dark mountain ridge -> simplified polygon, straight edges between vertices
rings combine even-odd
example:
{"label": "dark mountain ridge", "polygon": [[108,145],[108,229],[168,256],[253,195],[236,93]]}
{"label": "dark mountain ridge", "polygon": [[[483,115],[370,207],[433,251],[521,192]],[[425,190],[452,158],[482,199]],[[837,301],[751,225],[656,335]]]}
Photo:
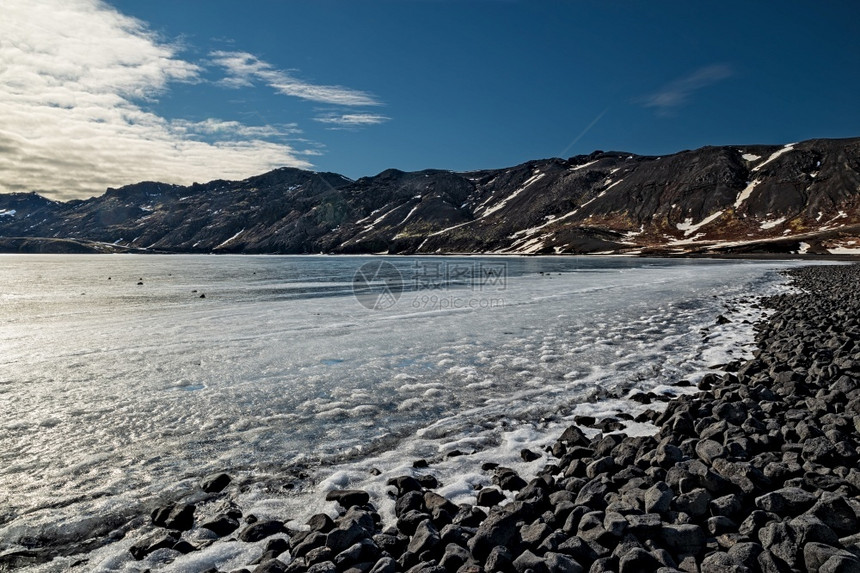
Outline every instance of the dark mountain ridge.
{"label": "dark mountain ridge", "polygon": [[791,144],[706,147],[661,157],[598,151],[588,155],[531,161],[509,168],[458,173],[441,170],[406,172],[393,169],[354,181],[337,174],[282,168],[241,181],[218,180],[189,186],[144,182],[109,190],[99,197],[60,203],[32,193],[0,195],[0,249],[7,251],[123,251],[186,253],[427,253],[572,254],[605,253],[650,254],[712,254],[746,252],[830,254],[860,254],[860,138],[835,140],[820,139]]}

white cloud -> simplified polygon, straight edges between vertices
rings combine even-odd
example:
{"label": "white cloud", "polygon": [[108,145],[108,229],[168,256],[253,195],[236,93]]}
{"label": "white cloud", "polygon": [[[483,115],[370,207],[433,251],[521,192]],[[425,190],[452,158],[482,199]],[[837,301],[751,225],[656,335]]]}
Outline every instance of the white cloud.
{"label": "white cloud", "polygon": [[285,137],[302,132],[295,123],[280,125],[249,126],[236,121],[226,121],[212,118],[197,122],[185,120],[173,120],[170,124],[171,129],[184,135],[195,136],[228,135],[255,138],[270,138]]}
{"label": "white cloud", "polygon": [[239,179],[279,166],[312,167],[301,152],[282,142],[266,141],[295,132],[295,126],[251,126],[212,119],[201,122],[171,121],[144,109],[141,105],[166,91],[172,82],[199,82],[200,67],[177,57],[177,49],[161,41],[141,22],[123,15],[99,0],[3,0],[0,22],[0,178],[0,192],[38,191],[60,200],[101,194],[105,188],[146,180],[185,183],[223,178]]}
{"label": "white cloud", "polygon": [[288,72],[276,69],[266,62],[247,52],[235,51],[217,51],[211,53],[212,62],[226,69],[229,75],[221,81],[222,85],[233,88],[252,86],[254,80],[261,81],[283,95],[292,96],[312,101],[345,106],[374,106],[382,104],[373,96],[365,92],[339,86],[331,86],[317,85],[295,78]]}
{"label": "white cloud", "polygon": [[730,66],[723,64],[715,64],[698,69],[689,75],[671,82],[655,93],[648,96],[642,100],[644,106],[656,108],[660,112],[667,112],[686,103],[693,93],[734,75],[734,71]]}
{"label": "white cloud", "polygon": [[333,129],[344,129],[355,128],[379,124],[387,121],[391,118],[383,115],[368,113],[347,113],[329,112],[317,116],[313,120],[326,124],[331,125]]}

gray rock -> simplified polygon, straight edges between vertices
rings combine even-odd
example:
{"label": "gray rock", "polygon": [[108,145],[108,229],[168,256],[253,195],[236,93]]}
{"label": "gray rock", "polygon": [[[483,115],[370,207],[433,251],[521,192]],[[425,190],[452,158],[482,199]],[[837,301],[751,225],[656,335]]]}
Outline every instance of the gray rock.
{"label": "gray rock", "polygon": [[628,530],[638,536],[648,536],[654,532],[658,531],[662,525],[662,520],[660,514],[656,513],[646,513],[644,514],[628,514],[625,517],[628,522]]}
{"label": "gray rock", "polygon": [[270,520],[266,521],[259,521],[252,524],[247,527],[239,534],[238,538],[242,541],[250,543],[256,542],[278,533],[282,533],[286,531],[283,523],[276,520]]}
{"label": "gray rock", "polygon": [[379,559],[370,570],[370,573],[395,573],[397,565],[395,561],[390,557],[386,556]]}
{"label": "gray rock", "polygon": [[754,570],[758,567],[758,556],[762,553],[763,548],[760,544],[752,542],[738,542],[728,549],[728,553],[734,562]]}
{"label": "gray rock", "polygon": [[577,561],[566,555],[553,552],[547,552],[544,557],[549,573],[583,573],[584,569]]}
{"label": "gray rock", "polygon": [[697,488],[687,493],[683,493],[677,496],[674,500],[674,505],[678,511],[682,511],[693,517],[700,517],[707,514],[711,500],[711,495],[703,488]]}
{"label": "gray rock", "polygon": [[553,530],[550,526],[545,523],[540,521],[536,521],[528,525],[524,525],[520,530],[520,537],[523,543],[532,548],[537,547]]}
{"label": "gray rock", "polygon": [[618,566],[617,563],[617,559],[613,557],[603,557],[596,560],[589,569],[589,573],[615,573]]}
{"label": "gray rock", "polygon": [[329,561],[318,563],[311,566],[307,569],[307,573],[337,573],[337,567],[333,562]]}
{"label": "gray rock", "polygon": [[546,560],[537,556],[527,549],[513,561],[513,568],[519,573],[525,573],[530,570],[534,573],[547,573],[549,571]]}
{"label": "gray rock", "polygon": [[843,496],[825,491],[812,509],[811,512],[837,533],[841,535],[847,535],[858,531],[858,520],[857,515],[854,510],[848,503]]}
{"label": "gray rock", "polygon": [[752,571],[750,568],[735,562],[728,553],[719,551],[710,554],[704,558],[701,564],[701,573],[724,573],[730,571],[734,573],[748,573]]}
{"label": "gray rock", "polygon": [[438,510],[442,510],[446,511],[452,515],[456,515],[459,510],[457,506],[446,498],[434,492],[426,492],[424,495],[424,504],[428,511],[432,512]]}
{"label": "gray rock", "polygon": [[355,523],[362,527],[366,532],[371,533],[375,532],[376,526],[376,522],[372,513],[357,506],[352,506],[343,517],[338,520],[341,528],[348,526],[351,523]]}
{"label": "gray rock", "polygon": [[339,527],[329,532],[326,538],[325,545],[331,549],[336,554],[338,554],[362,539],[368,537],[366,530],[356,523],[351,521],[348,525]]}
{"label": "gray rock", "polygon": [[318,532],[310,532],[309,535],[298,538],[298,536],[291,537],[290,541],[291,553],[294,558],[305,556],[312,550],[324,546],[327,537],[326,534]]}
{"label": "gray rock", "polygon": [[487,557],[485,563],[485,570],[489,572],[509,572],[513,570],[513,560],[514,558],[510,551],[505,546],[497,546],[492,548]]}
{"label": "gray rock", "polygon": [[437,547],[441,541],[438,531],[430,520],[424,520],[418,526],[414,535],[407,548],[407,551],[419,555],[425,551],[431,551]]}
{"label": "gray rock", "polygon": [[487,514],[483,509],[467,504],[461,504],[458,511],[454,517],[452,523],[456,525],[464,527],[475,528],[479,526],[487,516]]}
{"label": "gray rock", "polygon": [[714,536],[718,536],[726,533],[737,532],[738,527],[736,523],[726,516],[714,516],[707,519],[707,528],[710,534]]}
{"label": "gray rock", "polygon": [[646,491],[644,497],[644,507],[646,513],[664,513],[669,510],[674,495],[670,487],[664,482],[658,482]]}
{"label": "gray rock", "polygon": [[757,559],[759,569],[764,573],[785,573],[791,571],[789,566],[774,556],[774,554],[767,550],[763,550],[759,555]]}
{"label": "gray rock", "polygon": [[401,496],[410,491],[421,491],[423,486],[417,479],[411,476],[397,476],[399,477],[392,478],[388,480],[387,485],[396,487],[397,495]]}
{"label": "gray rock", "polygon": [[715,441],[710,439],[703,439],[698,442],[695,448],[695,451],[698,457],[706,464],[711,465],[715,459],[723,457],[726,455],[725,449],[722,445]]}
{"label": "gray rock", "polygon": [[398,530],[405,535],[413,535],[418,525],[423,521],[427,519],[431,519],[431,515],[415,510],[410,510],[398,518],[396,526]]}
{"label": "gray rock", "polygon": [[[849,552],[827,544],[816,542],[810,542],[803,546],[803,554],[804,564],[807,570],[815,572],[821,571],[825,564],[828,564],[828,569],[833,570],[852,571],[850,570],[860,571],[860,562],[855,555]],[[836,569],[838,564],[841,569]]]}
{"label": "gray rock", "polygon": [[760,509],[780,515],[799,515],[812,507],[816,501],[816,495],[796,487],[786,487],[781,489],[767,493],[755,499],[755,505]]}
{"label": "gray rock", "polygon": [[334,522],[327,514],[316,514],[307,520],[307,524],[310,528],[311,531],[317,531],[323,533],[327,533],[336,526]]}
{"label": "gray rock", "polygon": [[743,507],[741,499],[737,494],[730,494],[713,499],[710,503],[710,511],[713,516],[725,516],[731,518],[737,515]]}
{"label": "gray rock", "polygon": [[744,520],[740,525],[738,531],[741,535],[750,536],[756,536],[759,530],[767,523],[778,518],[775,514],[759,510],[754,510]]}
{"label": "gray rock", "polygon": [[240,527],[239,521],[226,515],[222,515],[205,522],[200,525],[200,527],[210,530],[218,536],[221,537],[228,535]]}
{"label": "gray rock", "polygon": [[130,547],[129,551],[136,560],[141,560],[153,552],[159,549],[172,548],[179,540],[178,536],[172,532],[156,531],[142,539]]}
{"label": "gray rock", "polygon": [[683,453],[677,446],[664,440],[658,445],[654,459],[659,466],[667,469],[683,459]]}
{"label": "gray rock", "polygon": [[214,474],[204,477],[201,483],[201,489],[207,493],[217,493],[223,491],[228,486],[231,481],[231,479],[229,475],[225,473],[217,473],[219,474]]}
{"label": "gray rock", "polygon": [[509,468],[500,467],[495,469],[495,474],[492,479],[493,483],[499,486],[502,490],[513,491],[519,491],[528,485],[526,481],[519,476],[515,471]]}
{"label": "gray rock", "polygon": [[661,526],[660,537],[667,548],[673,553],[677,555],[696,555],[700,553],[704,547],[705,543],[705,536],[704,532],[700,526],[693,524],[683,524],[681,525],[669,524]]}
{"label": "gray rock", "polygon": [[252,573],[286,573],[288,569],[288,565],[277,559],[272,559],[260,564],[254,569]]}
{"label": "gray rock", "polygon": [[375,563],[380,554],[380,550],[372,540],[368,539],[363,539],[336,555],[333,561],[341,570],[346,568],[346,566],[364,562]]}
{"label": "gray rock", "polygon": [[405,492],[402,496],[398,497],[395,503],[395,515],[399,517],[410,511],[415,511],[424,512],[425,508],[424,503],[424,495],[419,491],[413,491]]}
{"label": "gray rock", "polygon": [[468,550],[456,544],[450,543],[445,548],[444,554],[440,560],[440,565],[448,571],[456,571],[469,560],[470,554]]}
{"label": "gray rock", "polygon": [[338,503],[343,507],[347,509],[353,506],[363,506],[367,504],[370,498],[367,492],[360,490],[334,490],[328,492],[325,497],[326,501],[334,501]]}
{"label": "gray rock", "polygon": [[174,530],[185,531],[191,529],[194,524],[194,515],[196,507],[193,503],[180,503],[166,506],[153,512],[152,517],[152,524]]}
{"label": "gray rock", "polygon": [[615,466],[615,462],[613,458],[609,456],[604,456],[594,461],[586,466],[586,477],[593,478],[611,471]]}
{"label": "gray rock", "polygon": [[822,436],[808,439],[803,442],[802,455],[805,460],[813,462],[826,464],[832,460],[834,455],[834,446],[827,437]]}
{"label": "gray rock", "polygon": [[819,542],[831,545],[838,545],[839,539],[835,532],[816,516],[811,514],[805,514],[792,519],[788,523],[789,527],[793,530],[799,545],[809,542]]}
{"label": "gray rock", "polygon": [[606,508],[606,495],[609,489],[607,484],[600,478],[595,478],[586,483],[579,491],[574,504],[579,506],[584,505],[595,510]]}
{"label": "gray rock", "polygon": [[620,538],[624,533],[627,527],[628,522],[622,514],[612,511],[607,511],[603,521],[603,527],[607,532],[609,534],[615,537]]}
{"label": "gray rock", "polygon": [[469,542],[469,548],[473,556],[480,561],[486,559],[495,546],[508,546],[514,542],[518,535],[517,523],[518,519],[517,515],[503,508],[501,511],[492,512],[476,531],[475,535]]}
{"label": "gray rock", "polygon": [[769,522],[759,531],[758,535],[762,545],[766,550],[787,564],[791,567],[795,567],[797,560],[800,547],[793,531],[787,523],[777,522]]}
{"label": "gray rock", "polygon": [[506,497],[498,488],[482,488],[477,495],[477,505],[485,507],[492,507],[497,505],[506,499]]}
{"label": "gray rock", "polygon": [[568,446],[576,446],[587,447],[590,445],[590,441],[578,426],[572,425],[565,430],[560,437],[559,441],[564,443]]}
{"label": "gray rock", "polygon": [[444,544],[454,543],[461,546],[466,547],[469,539],[471,539],[475,532],[475,528],[470,528],[454,524],[450,524],[443,527],[439,533],[441,542]]}
{"label": "gray rock", "polygon": [[601,549],[597,544],[589,544],[578,537],[574,536],[569,538],[560,544],[557,551],[571,557],[579,563],[590,563],[597,559],[600,555],[604,555],[608,553],[604,548]]}
{"label": "gray rock", "polygon": [[577,532],[577,536],[586,541],[591,542],[598,541],[601,537],[607,533],[603,525],[603,521],[605,516],[604,512],[600,511],[594,511],[584,515],[580,521]]}
{"label": "gray rock", "polygon": [[832,556],[819,568],[818,573],[860,573],[860,560],[855,555],[845,552],[841,552]]}
{"label": "gray rock", "polygon": [[[307,566],[327,561],[333,561],[335,554],[329,547],[321,546],[310,550],[304,557]],[[293,555],[294,559],[299,558],[295,555]]]}
{"label": "gray rock", "polygon": [[642,548],[634,548],[622,555],[619,559],[619,573],[641,573],[655,571],[662,565],[656,557],[649,552]]}

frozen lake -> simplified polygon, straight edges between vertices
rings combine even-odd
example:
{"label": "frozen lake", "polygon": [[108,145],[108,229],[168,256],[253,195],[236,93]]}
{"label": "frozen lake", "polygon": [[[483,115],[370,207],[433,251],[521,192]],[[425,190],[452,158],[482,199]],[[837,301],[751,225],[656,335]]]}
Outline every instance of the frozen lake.
{"label": "frozen lake", "polygon": [[[449,493],[467,495],[476,478],[469,473],[484,452],[501,452],[542,443],[578,408],[604,393],[667,388],[683,379],[696,380],[710,365],[742,357],[752,330],[738,318],[755,314],[731,301],[779,289],[781,262],[640,259],[593,257],[500,258],[496,257],[164,256],[32,256],[0,255],[0,554],[35,545],[103,533],[191,487],[202,474],[227,470],[242,486],[240,500],[261,515],[291,512],[298,518],[314,509],[304,493],[358,483],[372,465],[386,474],[400,471],[418,457],[440,460],[440,471],[448,471]],[[137,570],[146,566],[101,549],[88,566],[91,570]],[[468,455],[441,464],[446,452],[456,448]],[[713,326],[719,313],[735,317],[731,325]]]}

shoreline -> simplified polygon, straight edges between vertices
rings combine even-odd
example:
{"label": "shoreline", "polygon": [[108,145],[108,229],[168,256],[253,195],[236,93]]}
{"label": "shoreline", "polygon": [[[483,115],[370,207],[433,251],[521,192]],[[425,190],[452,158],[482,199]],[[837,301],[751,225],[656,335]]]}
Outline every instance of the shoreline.
{"label": "shoreline", "polygon": [[[528,483],[512,470],[486,467],[495,485],[478,494],[480,506],[465,508],[442,498],[438,481],[420,472],[391,479],[390,501],[398,519],[380,518],[380,500],[360,492],[333,490],[326,497],[343,508],[339,517],[316,515],[303,527],[292,522],[258,521],[228,503],[214,509],[205,503],[217,499],[219,490],[198,493],[178,504],[166,506],[153,514],[152,534],[136,543],[132,551],[143,557],[153,553],[190,552],[200,549],[177,533],[205,523],[224,533],[198,540],[203,548],[214,540],[238,539],[249,554],[245,571],[354,571],[481,571],[480,564],[488,571],[654,570],[674,564],[676,570],[724,570],[742,566],[767,570],[761,559],[781,559],[787,552],[764,544],[760,531],[777,530],[789,539],[806,541],[793,557],[803,570],[805,545],[815,542],[841,543],[811,518],[793,526],[791,520],[810,513],[835,533],[840,527],[824,522],[817,505],[825,496],[821,494],[797,517],[772,511],[776,517],[741,535],[749,516],[741,520],[738,513],[760,506],[759,499],[787,481],[764,483],[767,464],[758,469],[749,459],[764,453],[747,444],[746,461],[734,445],[741,438],[733,425],[760,437],[764,430],[748,420],[758,411],[748,402],[762,399],[742,390],[750,381],[762,385],[748,364],[766,359],[760,336],[793,299],[810,295],[798,293],[767,298],[764,305],[777,307],[756,335],[759,357],[726,367],[737,372],[723,376],[707,375],[698,392],[671,399],[667,410],[635,417],[643,423],[656,422],[658,437],[639,436],[622,439],[609,425],[595,435],[594,421],[585,421],[550,445],[554,458]],[[763,552],[738,566],[736,544],[755,552],[747,543],[759,544]],[[716,417],[715,409],[724,414],[725,427],[699,430],[700,418]],[[848,483],[848,504],[856,519],[860,512],[856,479]],[[816,274],[818,269],[854,269],[852,277],[860,276],[857,267],[805,267],[787,272],[791,275]],[[728,496],[737,497],[742,508],[711,515]],[[731,404],[743,404],[748,417],[740,424]],[[785,450],[803,462],[803,445]],[[848,555],[834,554],[841,562],[845,567],[854,563]],[[649,492],[664,504],[649,507]],[[708,452],[703,457],[698,444],[707,441]],[[722,436],[722,455],[712,443]],[[844,506],[833,500],[844,517],[849,518]],[[510,555],[493,549],[498,545],[507,547]],[[820,464],[806,473],[829,469]],[[774,561],[777,570],[789,561]],[[853,448],[860,444],[854,432]]]}
{"label": "shoreline", "polygon": [[[646,415],[658,428],[657,436],[631,437],[609,433],[587,438],[580,427],[571,425],[551,448],[557,461],[548,464],[528,484],[512,470],[487,467],[497,485],[478,492],[478,506],[455,505],[434,491],[436,484],[406,476],[389,481],[396,492],[397,523],[381,523],[366,491],[336,490],[326,496],[344,508],[336,522],[318,515],[309,520],[307,531],[289,531],[290,560],[281,561],[276,547],[269,550],[270,558],[245,569],[251,572],[353,571],[357,572],[424,571],[599,571],[854,570],[860,567],[860,472],[853,468],[860,457],[860,384],[860,349],[854,344],[859,328],[860,297],[852,291],[860,281],[859,266],[817,266],[786,271],[801,292],[774,296],[761,301],[774,313],[758,327],[755,358],[726,368],[735,372],[707,375],[699,384],[700,392],[673,398],[665,411]],[[514,501],[501,505],[505,490],[516,492]],[[240,537],[255,529],[256,523],[243,530]]]}
{"label": "shoreline", "polygon": [[[328,498],[339,500],[346,513],[334,524],[311,518],[308,531],[293,534],[289,542],[292,559],[287,564],[274,559],[253,571],[441,571],[664,571],[789,570],[852,571],[860,569],[860,473],[855,468],[860,454],[860,350],[858,344],[860,298],[852,288],[860,282],[860,266],[820,266],[786,271],[800,292],[769,297],[761,302],[774,313],[757,328],[755,358],[728,367],[725,376],[707,375],[699,384],[699,393],[679,396],[662,413],[649,416],[659,429],[656,436],[634,437],[606,433],[588,439],[578,425],[568,428],[551,448],[557,459],[527,483],[510,469],[491,468],[497,487],[479,491],[478,506],[456,506],[410,476],[395,478],[397,524],[376,524],[363,492],[330,492]],[[515,501],[501,506],[502,490],[517,491]]]}
{"label": "shoreline", "polygon": [[[130,247],[120,247],[110,243],[73,239],[53,239],[18,237],[0,237],[0,241],[22,241],[33,244],[46,240],[70,246],[69,250],[16,250],[0,248],[0,255],[133,255],[156,256],[232,256],[255,257],[275,256],[286,257],[387,257],[401,258],[412,257],[489,257],[512,258],[591,257],[602,257],[672,259],[756,260],[765,261],[789,260],[793,261],[852,262],[860,262],[860,254],[839,254],[764,252],[697,252],[679,253],[666,250],[659,250],[643,252],[548,253],[450,252],[421,253],[236,253],[223,251],[193,252],[151,250],[146,248]],[[100,250],[94,246],[103,247],[110,250]]]}

